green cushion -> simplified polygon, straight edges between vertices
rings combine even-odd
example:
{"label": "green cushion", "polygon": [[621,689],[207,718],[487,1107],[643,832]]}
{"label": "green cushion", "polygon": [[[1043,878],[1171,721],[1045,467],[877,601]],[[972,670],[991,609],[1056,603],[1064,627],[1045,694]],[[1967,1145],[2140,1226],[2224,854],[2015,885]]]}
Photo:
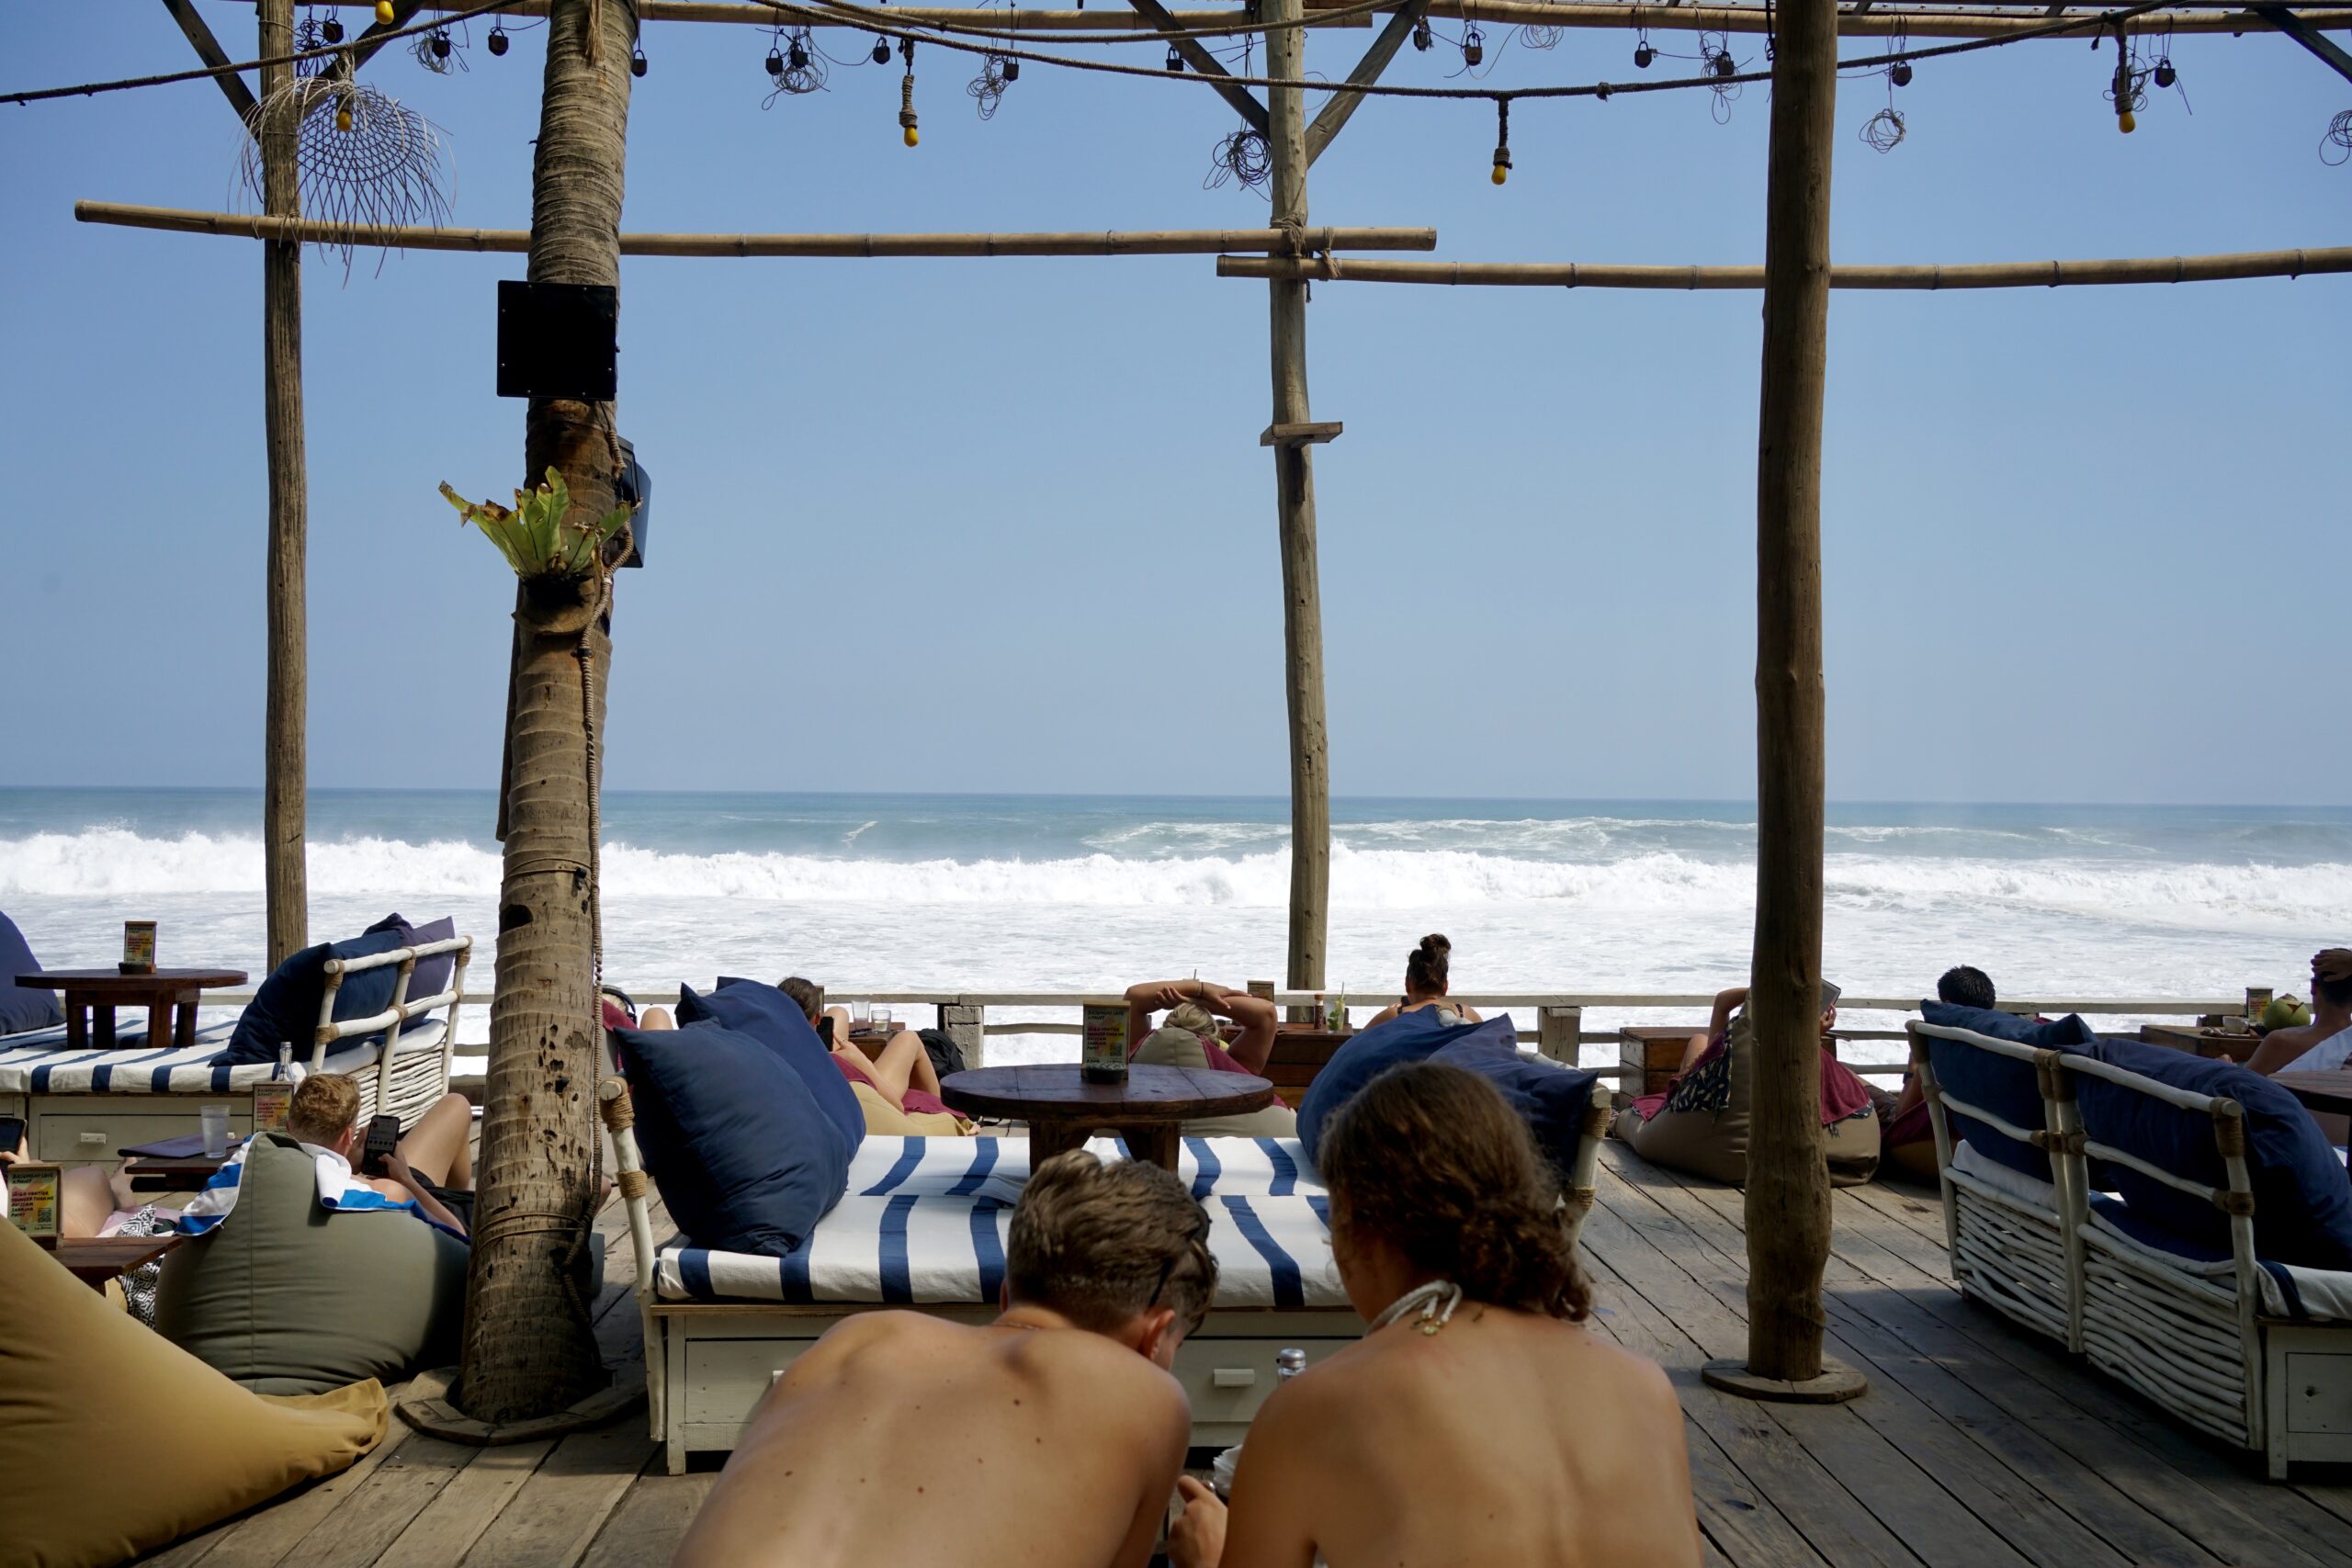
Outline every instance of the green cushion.
{"label": "green cushion", "polygon": [[[1289,1138],[1296,1135],[1296,1112],[1278,1101],[1258,1111],[1188,1121],[1181,1125],[1185,1136]],[[1130,1060],[1137,1064],[1208,1070],[1211,1065],[1198,1037],[1189,1031],[1164,1025],[1147,1037]]]}
{"label": "green cushion", "polygon": [[314,1393],[370,1377],[390,1383],[419,1369],[454,1361],[462,1317],[468,1255],[466,1245],[403,1210],[333,1213],[320,1206],[313,1156],[283,1134],[264,1134],[247,1156],[235,1209],[215,1231],[186,1241],[165,1258],[158,1289],[156,1328],[166,1337],[230,1378],[259,1393]]}

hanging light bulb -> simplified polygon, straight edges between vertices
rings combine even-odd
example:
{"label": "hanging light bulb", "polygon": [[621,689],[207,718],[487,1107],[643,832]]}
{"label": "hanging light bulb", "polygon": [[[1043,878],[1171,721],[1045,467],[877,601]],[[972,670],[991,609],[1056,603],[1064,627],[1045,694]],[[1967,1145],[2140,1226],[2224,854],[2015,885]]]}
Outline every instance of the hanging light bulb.
{"label": "hanging light bulb", "polygon": [[807,69],[809,59],[807,50],[800,40],[795,39],[790,45],[789,62],[791,69],[797,71]]}
{"label": "hanging light bulb", "polygon": [[1498,99],[1498,138],[1492,160],[1491,183],[1498,186],[1505,184],[1512,165],[1508,144],[1508,119],[1510,102],[1508,98]]}
{"label": "hanging light bulb", "polygon": [[889,44],[886,39],[877,36],[871,52],[871,59],[876,65],[887,64],[889,57]]}
{"label": "hanging light bulb", "polygon": [[452,51],[452,42],[447,33],[444,30],[435,32],[430,38],[430,48],[435,59],[447,60]]}
{"label": "hanging light bulb", "polygon": [[773,78],[780,77],[785,69],[784,59],[779,50],[773,47],[764,59],[765,73]]}
{"label": "hanging light bulb", "polygon": [[2156,84],[2160,88],[2171,88],[2177,81],[2177,72],[2168,57],[2160,59],[2154,69],[2154,77]]}
{"label": "hanging light bulb", "polygon": [[321,23],[321,35],[327,44],[338,44],[343,41],[345,35],[344,26],[338,17],[331,15]]}
{"label": "hanging light bulb", "polygon": [[635,47],[629,67],[632,76],[639,78],[646,77],[649,68],[649,62],[640,44]]}
{"label": "hanging light bulb", "polygon": [[902,40],[902,51],[906,63],[901,90],[901,107],[898,118],[902,130],[902,140],[905,146],[911,149],[919,144],[917,115],[913,106],[914,77],[911,65],[913,50],[911,39]]}
{"label": "hanging light bulb", "polygon": [[1910,85],[1915,74],[1912,65],[1907,62],[1896,62],[1890,71],[1890,79],[1893,85],[1898,87]]}
{"label": "hanging light bulb", "polygon": [[1475,24],[1466,28],[1462,44],[1465,67],[1476,68],[1483,62],[1483,37]]}
{"label": "hanging light bulb", "polygon": [[1430,25],[1424,16],[1415,23],[1411,36],[1414,48],[1419,51],[1427,52],[1432,46],[1433,39]]}
{"label": "hanging light bulb", "polygon": [[1166,70],[1171,73],[1181,73],[1183,68],[1183,59],[1174,45],[1170,44],[1166,57],[1165,65]]}
{"label": "hanging light bulb", "polygon": [[1647,70],[1656,58],[1656,51],[1647,39],[1638,42],[1633,57],[1634,63],[1637,69]]}
{"label": "hanging light bulb", "polygon": [[1736,74],[1737,70],[1736,63],[1726,49],[1714,56],[1713,63],[1713,73],[1720,78],[1728,78]]}
{"label": "hanging light bulb", "polygon": [[391,0],[377,0],[374,9],[376,20],[380,25],[389,27],[394,24],[394,9]]}
{"label": "hanging light bulb", "polygon": [[1007,56],[1001,59],[1001,79],[1007,84],[1018,81],[1020,70],[1020,62],[1018,59]]}
{"label": "hanging light bulb", "polygon": [[510,38],[500,26],[494,23],[487,40],[488,51],[493,57],[502,57],[506,54],[510,46]]}
{"label": "hanging light bulb", "polygon": [[354,129],[354,118],[347,105],[338,106],[335,114],[335,122],[338,131],[348,132]]}

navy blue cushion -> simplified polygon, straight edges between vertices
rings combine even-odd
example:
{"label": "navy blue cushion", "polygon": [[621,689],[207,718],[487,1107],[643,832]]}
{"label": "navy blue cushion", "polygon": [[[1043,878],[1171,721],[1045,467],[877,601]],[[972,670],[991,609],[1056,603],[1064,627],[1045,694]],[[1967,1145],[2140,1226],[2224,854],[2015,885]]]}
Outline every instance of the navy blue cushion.
{"label": "navy blue cushion", "polygon": [[[457,954],[453,952],[422,959],[415,965],[408,989],[408,998],[418,999],[437,995],[449,987]],[[423,925],[408,925],[405,930],[404,945],[415,946],[453,939],[457,934],[453,917],[445,917]]]}
{"label": "navy blue cushion", "polygon": [[[2256,1251],[2264,1259],[2322,1269],[2352,1270],[2352,1181],[2310,1112],[2285,1089],[2239,1065],[2131,1040],[2101,1040],[2097,1054],[2101,1060],[2190,1093],[2232,1098],[2244,1108],[2255,1209]],[[2075,1082],[2078,1107],[2087,1134],[2186,1179],[2214,1187],[2228,1185],[2210,1117],[2082,1074]],[[2107,1168],[2116,1190],[2130,1207],[2153,1224],[2199,1246],[2225,1250],[2229,1246],[2228,1217],[2211,1204],[2120,1165]]]}
{"label": "navy blue cushion", "polygon": [[1298,1135],[1310,1162],[1316,1158],[1323,1129],[1331,1115],[1390,1066],[1423,1060],[1460,1040],[1474,1038],[1496,1040],[1515,1049],[1515,1032],[1507,1015],[1477,1023],[1442,1025],[1434,1009],[1423,1008],[1364,1030],[1344,1043],[1313,1078],[1298,1108]]}
{"label": "navy blue cushion", "polygon": [[[291,1045],[297,1061],[308,1063],[325,987],[324,964],[330,957],[349,959],[387,952],[404,945],[405,928],[394,915],[359,937],[305,948],[291,956],[266,976],[239,1019],[230,1043],[215,1060],[229,1063],[275,1063],[280,1043]],[[396,964],[350,976],[337,992],[334,1017],[339,1020],[377,1014],[388,1010],[397,976]]]}
{"label": "navy blue cushion", "polygon": [[16,925],[5,913],[0,913],[0,1034],[51,1027],[64,1021],[58,996],[54,992],[21,987],[15,983],[17,976],[40,972],[40,966]]}
{"label": "navy blue cushion", "polygon": [[681,1026],[710,1021],[768,1043],[801,1078],[820,1107],[841,1130],[853,1156],[866,1134],[863,1110],[847,1078],[831,1064],[829,1052],[797,1003],[772,984],[721,976],[713,992],[700,996],[683,985],[676,1016]]}
{"label": "navy blue cushion", "polygon": [[1500,1041],[1487,1038],[1483,1029],[1434,1053],[1429,1059],[1466,1068],[1491,1081],[1527,1122],[1536,1143],[1563,1183],[1567,1182],[1581,1137],[1580,1125],[1599,1076],[1595,1072],[1568,1068],[1554,1062],[1521,1055],[1507,1032]]}
{"label": "navy blue cushion", "polygon": [[[2032,1066],[1963,1043],[1929,1037],[1929,1058],[1939,1087],[1945,1091],[2030,1131],[2041,1130],[2044,1121],[2041,1093]],[[2096,1044],[2096,1035],[2077,1014],[2045,1024],[2008,1012],[1927,1000],[1921,1003],[1922,1017],[1928,1024],[1962,1029],[2031,1047],[2082,1051]],[[2048,1156],[2042,1149],[2018,1142],[1968,1117],[1951,1114],[1949,1124],[1953,1138],[1969,1143],[1976,1154],[2045,1181],[2053,1179]]]}
{"label": "navy blue cushion", "polygon": [[783,1256],[801,1245],[844,1192],[850,1153],[839,1131],[778,1051],[754,1036],[705,1021],[681,1030],[615,1030],[635,1110],[637,1136],[643,1160],[671,1215],[694,1245],[709,1249]]}

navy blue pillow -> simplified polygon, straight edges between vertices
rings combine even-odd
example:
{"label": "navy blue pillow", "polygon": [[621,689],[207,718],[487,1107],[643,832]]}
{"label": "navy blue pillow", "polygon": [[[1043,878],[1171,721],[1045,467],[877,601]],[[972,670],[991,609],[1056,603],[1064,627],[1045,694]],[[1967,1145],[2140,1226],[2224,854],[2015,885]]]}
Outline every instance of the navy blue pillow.
{"label": "navy blue pillow", "polygon": [[[453,952],[419,960],[413,973],[408,991],[409,999],[418,999],[437,995],[448,987],[455,965],[457,954]],[[420,926],[405,925],[403,945],[416,946],[454,938],[457,934],[453,917],[445,917]]]}
{"label": "navy blue pillow", "polygon": [[635,1110],[636,1133],[644,1162],[670,1213],[694,1245],[704,1248],[781,1257],[799,1247],[844,1192],[850,1156],[839,1131],[779,1053],[756,1037],[705,1021],[681,1030],[616,1030]]}
{"label": "navy blue pillow", "polygon": [[1487,1038],[1483,1030],[1434,1052],[1430,1060],[1464,1067],[1492,1082],[1528,1124],[1536,1143],[1564,1186],[1568,1180],[1581,1137],[1580,1126],[1599,1075],[1520,1054],[1514,1043]]}
{"label": "navy blue pillow", "polygon": [[1477,1023],[1441,1024],[1433,1009],[1424,1007],[1363,1031],[1342,1045],[1313,1078],[1298,1108],[1298,1136],[1310,1161],[1315,1160],[1324,1126],[1331,1115],[1384,1071],[1397,1065],[1423,1060],[1455,1042],[1472,1038],[1495,1039],[1515,1050],[1515,1031],[1507,1015]]}
{"label": "navy blue pillow", "polygon": [[[403,945],[405,928],[395,915],[359,937],[338,942],[316,944],[293,954],[266,976],[240,1017],[230,1042],[215,1061],[235,1064],[275,1063],[280,1043],[291,1044],[296,1061],[309,1061],[325,987],[324,964],[330,957],[349,959],[393,950]],[[348,977],[337,992],[334,1019],[372,1016],[389,1008],[397,973],[396,964]]]}
{"label": "navy blue pillow", "polygon": [[700,996],[683,985],[676,1016],[682,1027],[707,1021],[753,1037],[771,1046],[797,1073],[820,1108],[841,1130],[854,1156],[866,1133],[863,1110],[846,1077],[830,1061],[830,1054],[797,1005],[775,986],[738,977],[720,976],[713,992]]}
{"label": "navy blue pillow", "polygon": [[40,972],[40,966],[16,925],[5,913],[0,913],[0,1035],[50,1027],[64,1022],[57,993],[17,987],[15,982],[17,976]]}
{"label": "navy blue pillow", "polygon": [[[1929,1037],[1929,1059],[1940,1088],[2028,1131],[2041,1130],[2044,1121],[2041,1099],[2033,1066],[1960,1043]],[[1962,1029],[2031,1047],[2082,1051],[2095,1046],[2097,1037],[2078,1014],[2044,1024],[2009,1012],[1926,1000],[1921,1003],[1922,1017],[1928,1024]],[[1949,1120],[1952,1137],[1969,1143],[1976,1154],[2046,1182],[2053,1179],[2046,1151],[2016,1141],[1967,1117],[1952,1114]]]}
{"label": "navy blue pillow", "polygon": [[[2096,1052],[2101,1060],[2183,1090],[2233,1099],[2245,1108],[2257,1256],[2267,1261],[2324,1269],[2352,1269],[2352,1181],[2312,1117],[2289,1090],[2241,1066],[2132,1041],[2108,1038]],[[2086,1075],[2076,1076],[2078,1108],[2087,1134],[2189,1180],[2215,1187],[2226,1186],[2226,1171],[2215,1146],[2211,1119]],[[2107,1168],[2117,1191],[2139,1215],[2201,1247],[2228,1249],[2228,1217],[2211,1204],[2120,1165]]]}

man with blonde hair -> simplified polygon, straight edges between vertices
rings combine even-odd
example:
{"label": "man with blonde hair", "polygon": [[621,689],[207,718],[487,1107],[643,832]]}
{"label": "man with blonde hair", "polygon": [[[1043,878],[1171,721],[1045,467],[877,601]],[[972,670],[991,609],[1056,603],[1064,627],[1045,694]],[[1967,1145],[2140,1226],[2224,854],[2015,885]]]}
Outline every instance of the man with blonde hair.
{"label": "man with blonde hair", "polygon": [[673,1568],[842,1568],[934,1563],[967,1568],[1142,1568],[1150,1555],[1191,1436],[1188,1399],[1170,1371],[1178,1345],[1206,1314],[1217,1280],[1207,1217],[1174,1175],[1144,1161],[1106,1164],[1078,1149],[1047,1160],[1033,1173],[1011,1220],[999,1318],[973,1327],[904,1310],[859,1313],[834,1327],[789,1368],[756,1410],[673,1560]]}
{"label": "man with blonde hair", "polygon": [[312,1073],[299,1084],[289,1102],[287,1133],[315,1154],[330,1155],[354,1169],[350,1181],[396,1201],[413,1201],[422,1215],[464,1236],[469,1228],[445,1200],[455,1193],[469,1199],[472,1183],[470,1136],[473,1108],[462,1095],[447,1093],[414,1123],[384,1159],[384,1178],[356,1172],[366,1135],[358,1122],[360,1096],[356,1081],[343,1074]]}

